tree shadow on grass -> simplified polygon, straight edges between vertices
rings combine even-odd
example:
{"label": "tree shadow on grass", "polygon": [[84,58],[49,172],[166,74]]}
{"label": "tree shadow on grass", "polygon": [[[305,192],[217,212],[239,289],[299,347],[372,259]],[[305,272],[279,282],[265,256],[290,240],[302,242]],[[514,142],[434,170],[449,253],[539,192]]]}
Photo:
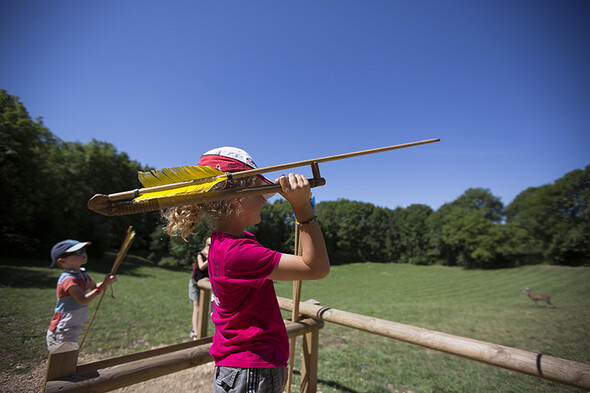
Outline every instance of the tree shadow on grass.
{"label": "tree shadow on grass", "polygon": [[[317,380],[318,385],[326,385],[330,387],[335,389],[340,392],[353,393],[359,393],[359,392],[355,390],[341,384],[335,381],[321,380],[323,379],[318,378],[318,382]],[[294,369],[292,374],[299,375],[300,377],[301,374],[299,370]]]}
{"label": "tree shadow on grass", "polygon": [[0,265],[0,287],[13,288],[31,288],[33,287],[42,289],[55,287],[57,278],[52,275],[49,271],[46,273],[40,271],[25,267]]}
{"label": "tree shadow on grass", "polygon": [[[4,258],[0,260],[0,287],[11,288],[55,288],[58,278],[62,270],[58,268],[48,269],[49,261],[45,260],[32,259]],[[84,267],[87,269],[91,277],[98,281],[102,281],[101,275],[105,275],[110,272],[116,258],[116,253],[107,253],[103,256],[98,258],[94,258],[90,254],[88,262]],[[140,277],[148,276],[145,274],[139,273],[138,269],[143,266],[155,266],[148,261],[142,258],[131,255],[127,255],[123,260],[118,269],[116,274]]]}

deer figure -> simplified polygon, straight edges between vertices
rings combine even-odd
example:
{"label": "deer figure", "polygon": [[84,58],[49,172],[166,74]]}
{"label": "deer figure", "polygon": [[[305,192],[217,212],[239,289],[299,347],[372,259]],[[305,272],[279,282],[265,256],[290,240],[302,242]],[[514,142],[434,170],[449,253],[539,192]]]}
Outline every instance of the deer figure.
{"label": "deer figure", "polygon": [[526,288],[523,292],[524,293],[530,297],[535,303],[536,306],[538,301],[544,301],[548,304],[547,305],[553,307],[551,308],[555,308],[555,307],[550,301],[551,296],[546,294],[539,293],[535,293],[531,292],[530,288]]}

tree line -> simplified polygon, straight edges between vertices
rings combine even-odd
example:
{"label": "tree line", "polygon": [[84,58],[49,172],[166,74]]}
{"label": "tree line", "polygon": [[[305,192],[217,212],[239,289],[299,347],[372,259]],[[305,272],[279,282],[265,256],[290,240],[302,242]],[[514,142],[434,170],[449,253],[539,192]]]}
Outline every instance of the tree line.
{"label": "tree line", "polygon": [[[468,189],[454,201],[445,204],[435,211],[427,205],[418,204],[390,209],[368,203],[343,199],[319,202],[316,208],[332,264],[340,264],[364,261],[406,263],[421,265],[438,264],[486,269],[545,263],[576,266],[590,264],[590,165],[567,173],[553,183],[524,190],[507,207],[488,189],[476,188]],[[107,142],[93,140],[88,144],[62,141],[43,125],[42,118],[32,119],[18,97],[0,89],[0,173],[5,185],[0,195],[0,244],[4,255],[47,257],[50,248],[57,241],[68,238],[92,241],[95,254],[119,247],[126,228],[132,224],[137,233],[134,249],[162,266],[191,265],[209,233],[204,226],[199,226],[189,243],[177,236],[170,238],[159,225],[159,213],[155,212],[119,217],[106,217],[88,210],[86,204],[96,192],[111,193],[138,187],[137,172],[150,170]],[[262,207],[262,223],[249,229],[265,246],[285,252],[293,252],[295,221],[289,204],[281,199]]]}

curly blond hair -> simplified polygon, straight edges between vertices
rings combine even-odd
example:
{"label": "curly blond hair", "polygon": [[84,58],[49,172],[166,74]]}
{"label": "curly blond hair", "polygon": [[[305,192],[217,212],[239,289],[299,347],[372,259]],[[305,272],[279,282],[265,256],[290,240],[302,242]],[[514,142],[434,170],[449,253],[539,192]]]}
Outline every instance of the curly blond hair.
{"label": "curly blond hair", "polygon": [[[175,236],[179,234],[186,241],[196,227],[200,222],[204,222],[214,231],[218,230],[220,223],[233,214],[237,212],[235,205],[231,200],[222,200],[198,204],[186,205],[168,209],[162,212],[162,216],[166,223],[164,228],[170,236]],[[210,190],[215,191],[252,186],[256,183],[257,176],[251,176],[243,178],[228,180],[218,184]],[[244,198],[237,198],[240,201]]]}

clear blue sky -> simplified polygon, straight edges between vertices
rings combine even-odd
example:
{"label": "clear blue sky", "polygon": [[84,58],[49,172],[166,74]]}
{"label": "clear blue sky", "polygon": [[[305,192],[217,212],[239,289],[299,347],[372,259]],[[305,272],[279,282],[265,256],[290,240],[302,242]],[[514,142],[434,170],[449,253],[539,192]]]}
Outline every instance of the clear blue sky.
{"label": "clear blue sky", "polygon": [[[194,164],[205,150],[222,145],[239,146],[250,152],[260,167],[431,138],[442,138],[440,143],[319,165],[328,185],[313,190],[319,201],[342,198],[363,201],[390,208],[420,203],[436,208],[459,197],[470,187],[488,188],[507,205],[524,189],[550,183],[570,171],[590,165],[590,2],[585,0],[475,1],[349,1],[345,0],[295,1],[125,1],[3,1],[0,6],[0,87],[19,97],[33,117],[42,116],[47,127],[63,141],[107,141],[142,164],[158,168]],[[300,171],[310,176],[309,167]]]}

